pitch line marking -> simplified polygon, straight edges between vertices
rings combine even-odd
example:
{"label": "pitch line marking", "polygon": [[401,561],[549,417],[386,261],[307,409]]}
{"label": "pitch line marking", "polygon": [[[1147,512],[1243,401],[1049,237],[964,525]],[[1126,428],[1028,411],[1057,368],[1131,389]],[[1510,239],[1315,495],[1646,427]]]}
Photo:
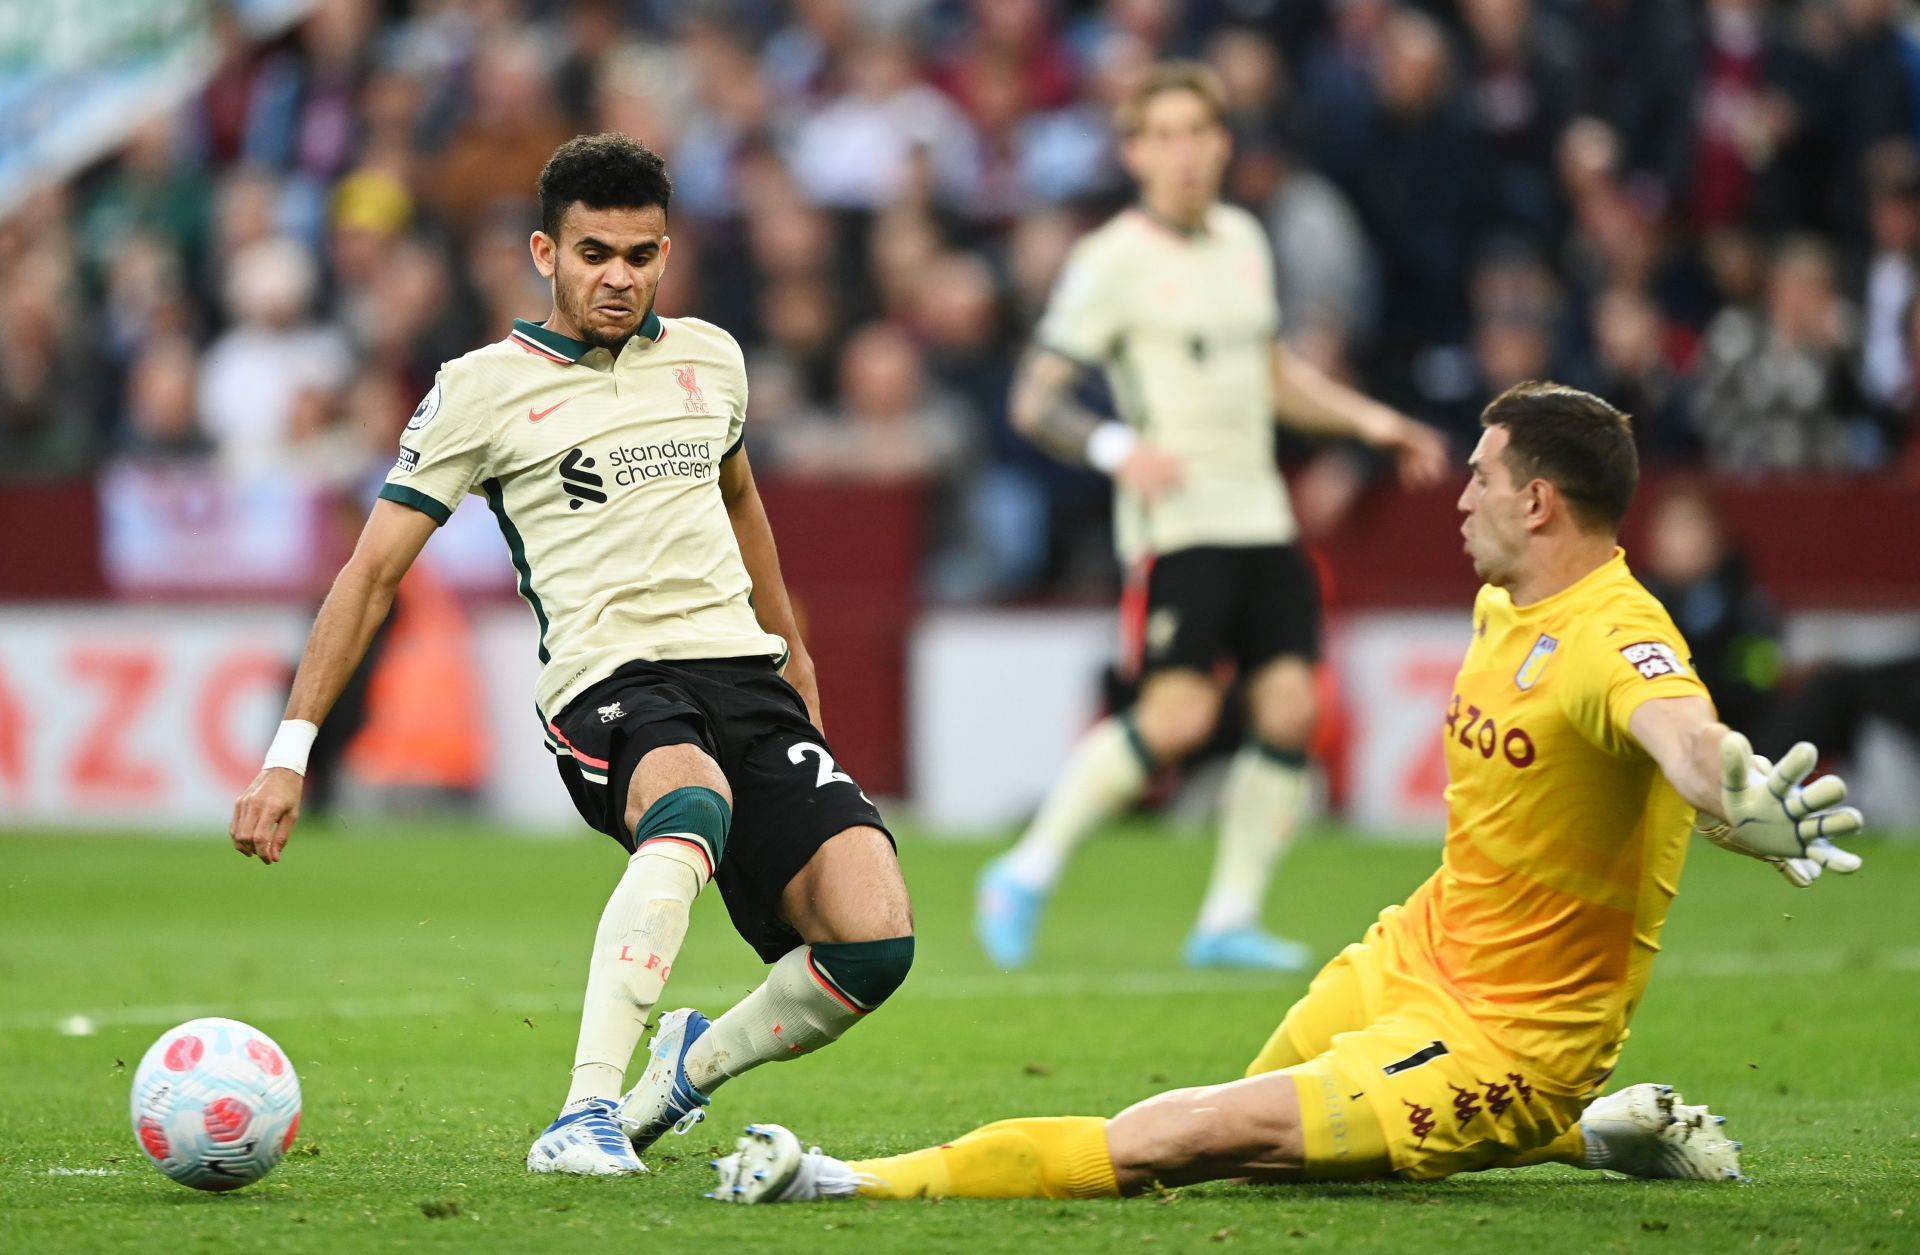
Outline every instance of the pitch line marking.
{"label": "pitch line marking", "polygon": [[[51,1031],[79,1016],[97,1028],[172,1024],[206,1014],[234,1015],[249,1020],[320,1019],[358,1020],[463,1014],[577,1013],[579,992],[571,987],[543,993],[529,992],[464,997],[415,995],[315,1000],[246,1001],[222,1004],[208,1001],[77,1010],[49,1010],[0,1014],[0,1032]],[[946,1001],[1041,1000],[1072,996],[1166,997],[1234,992],[1296,993],[1308,977],[1239,972],[1081,973],[1002,973],[909,982],[902,993],[917,1000]],[[1824,950],[1766,954],[1754,952],[1706,952],[1665,956],[1655,963],[1655,980],[1834,975],[1851,970],[1875,973],[1920,973],[1920,946],[1855,951]],[[731,1005],[753,987],[742,982],[725,986],[668,986],[678,1005]]]}

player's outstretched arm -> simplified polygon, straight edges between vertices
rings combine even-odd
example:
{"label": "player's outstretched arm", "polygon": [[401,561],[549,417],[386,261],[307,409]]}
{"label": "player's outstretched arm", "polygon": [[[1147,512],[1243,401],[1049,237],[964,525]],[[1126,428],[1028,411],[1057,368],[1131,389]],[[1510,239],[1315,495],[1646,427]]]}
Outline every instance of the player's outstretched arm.
{"label": "player's outstretched arm", "polygon": [[812,660],[801,638],[781,572],[777,550],[765,509],[756,487],[747,452],[744,447],[721,462],[719,482],[737,544],[752,584],[754,613],[762,629],[786,640],[789,652],[783,675],[805,701],[814,726],[823,732],[818,684]]}
{"label": "player's outstretched arm", "polygon": [[307,752],[317,728],[364,657],[375,632],[390,610],[396,588],[437,526],[434,518],[406,506],[377,500],[352,555],[335,580],[318,613],[299,664],[280,731],[262,769],[235,804],[229,835],[236,849],[270,864],[278,861],[299,814]]}
{"label": "player's outstretched arm", "polygon": [[1800,741],[1776,765],[1753,753],[1746,738],[1715,719],[1708,703],[1695,696],[1644,701],[1629,718],[1629,734],[1648,752],[1684,799],[1697,808],[1696,831],[1723,848],[1775,864],[1789,881],[1804,888],[1825,869],[1848,874],[1861,866],[1859,857],[1832,844],[1831,839],[1857,833],[1864,824],[1859,810],[1845,805],[1846,784],[1833,774],[1806,784],[1819,756],[1814,746]]}
{"label": "player's outstretched arm", "polygon": [[1029,351],[1018,368],[1009,401],[1009,413],[1013,426],[1027,439],[1060,461],[1097,470],[1125,485],[1150,502],[1179,486],[1184,475],[1180,459],[1123,423],[1099,417],[1077,402],[1074,393],[1085,367],[1060,353],[1038,347]]}
{"label": "player's outstretched arm", "polygon": [[1276,419],[1297,430],[1315,434],[1355,438],[1393,455],[1401,481],[1406,487],[1419,487],[1438,482],[1448,474],[1449,464],[1446,442],[1439,432],[1333,380],[1276,338],[1272,347],[1272,382]]}

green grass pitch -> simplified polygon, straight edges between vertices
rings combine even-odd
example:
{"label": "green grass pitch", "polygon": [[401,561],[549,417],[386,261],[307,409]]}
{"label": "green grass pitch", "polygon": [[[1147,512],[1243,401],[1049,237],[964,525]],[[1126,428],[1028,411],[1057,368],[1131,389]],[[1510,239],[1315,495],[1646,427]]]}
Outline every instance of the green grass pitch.
{"label": "green grass pitch", "polygon": [[[744,1076],[719,1094],[709,1122],[655,1147],[645,1179],[529,1178],[521,1157],[565,1090],[589,936],[620,861],[610,843],[391,825],[300,832],[285,863],[270,869],[238,857],[220,840],[0,835],[0,1247],[10,1251],[363,1250],[1231,1251],[1817,1251],[1920,1249],[1920,938],[1912,902],[1920,842],[1864,843],[1865,872],[1797,893],[1761,866],[1697,845],[1620,1077],[1667,1080],[1729,1115],[1756,1183],[1744,1186],[1635,1182],[1558,1168],[1483,1174],[1432,1185],[1189,1189],[1117,1203],[856,1203],[746,1210],[706,1202],[707,1162],[748,1119],[776,1120],[844,1155],[905,1151],[1002,1116],[1110,1112],[1163,1088],[1235,1076],[1305,980],[1186,974],[1175,957],[1205,876],[1208,848],[1138,825],[1091,846],[1058,898],[1035,969],[1012,977],[990,972],[971,942],[967,909],[985,847],[908,839],[902,853],[918,907],[919,962],[897,999],[830,1051]],[[127,1128],[128,1070],[163,1027],[201,1012],[237,1015],[272,1033],[297,1062],[306,1116],[295,1152],[263,1183],[230,1196],[201,1195],[165,1180],[142,1159]],[[1321,828],[1288,861],[1269,918],[1329,954],[1431,870],[1436,848],[1360,843]],[[702,902],[665,1003],[719,1010],[758,982],[760,969],[711,896]],[[95,1017],[94,1036],[61,1036],[54,1025],[75,1012]]]}

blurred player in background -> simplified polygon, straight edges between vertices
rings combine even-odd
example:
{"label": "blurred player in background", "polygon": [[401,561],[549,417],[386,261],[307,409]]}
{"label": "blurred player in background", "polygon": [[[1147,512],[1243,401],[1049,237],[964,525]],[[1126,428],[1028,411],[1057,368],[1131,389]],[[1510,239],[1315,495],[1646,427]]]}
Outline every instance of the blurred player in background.
{"label": "blurred player in background", "polygon": [[808,1151],[779,1126],[754,1126],[721,1166],[721,1198],[749,1202],[835,1197],[1095,1197],[1208,1180],[1435,1179],[1466,1171],[1554,1162],[1650,1177],[1738,1178],[1738,1150],[1705,1107],[1686,1107],[1670,1087],[1642,1084],[1596,1098],[1616,1065],[1649,976],[1694,827],[1725,848],[1785,866],[1798,884],[1860,863],[1824,838],[1856,831],[1862,822],[1833,775],[1802,787],[1817,754],[1802,742],[1773,766],[1718,719],[1671,619],[1630,573],[1615,540],[1638,476],[1629,420],[1597,397],[1555,384],[1521,384],[1490,403],[1460,505],[1466,550],[1484,584],[1474,604],[1473,633],[1444,721],[1449,823],[1441,869],[1321,971],[1238,1082],[1162,1093],[1111,1118],[1010,1119],[939,1147],[853,1164]]}
{"label": "blurred player in background", "polygon": [[[1121,108],[1117,121],[1126,166],[1140,186],[1140,202],[1076,244],[1014,385],[1011,416],[1021,431],[1058,458],[1104,471],[1115,480],[1117,542],[1130,582],[1122,605],[1123,669],[1143,677],[1137,702],[1087,732],[1022,841],[985,871],[978,894],[977,932],[990,958],[1006,968],[1027,963],[1042,909],[1074,848],[1099,824],[1138,798],[1157,767],[1181,762],[1209,741],[1223,705],[1222,662],[1234,663],[1247,695],[1249,735],[1227,775],[1215,871],[1185,956],[1190,964],[1296,970],[1308,961],[1304,946],[1265,933],[1258,924],[1271,875],[1298,819],[1307,786],[1306,751],[1316,718],[1313,669],[1319,646],[1318,598],[1276,462],[1273,422],[1322,435],[1356,438],[1393,455],[1408,484],[1432,483],[1446,470],[1445,446],[1438,434],[1324,376],[1282,342],[1270,245],[1257,218],[1219,200],[1230,151],[1221,87],[1210,68],[1175,61],[1156,67]],[[1074,400],[1085,372],[1105,370],[1121,419],[1102,421]]]}
{"label": "blurred player in background", "polygon": [[[540,628],[537,708],[562,777],[582,817],[631,855],[595,934],[570,1091],[559,1115],[528,1152],[530,1171],[601,1175],[644,1172],[638,1154],[669,1128],[699,1121],[714,1086],[761,1063],[791,1058],[830,1043],[889,996],[905,977],[914,953],[909,900],[888,833],[874,805],[835,760],[820,729],[818,689],[795,623],[744,445],[746,380],[741,351],[726,330],[694,318],[662,319],[652,307],[671,247],[666,231],[671,185],[660,158],[624,135],[577,137],[558,148],[539,178],[542,226],[530,239],[534,263],[553,288],[549,318],[445,365],[404,431],[400,455],[348,563],[319,611],[267,764],[237,803],[230,835],[241,852],[276,863],[298,816],[308,749],[424,544],[469,491],[486,495]],[[765,983],[715,1021],[686,1008],[663,1017],[642,1079],[622,1100],[625,1071],[682,944],[694,897],[715,878],[737,930],[773,968]]]}

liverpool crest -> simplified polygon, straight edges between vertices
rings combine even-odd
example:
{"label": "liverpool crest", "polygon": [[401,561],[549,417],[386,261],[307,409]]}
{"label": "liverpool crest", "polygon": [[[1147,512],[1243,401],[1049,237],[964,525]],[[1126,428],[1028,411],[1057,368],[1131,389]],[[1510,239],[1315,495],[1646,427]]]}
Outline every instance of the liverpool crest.
{"label": "liverpool crest", "polygon": [[706,404],[702,389],[697,379],[696,367],[690,364],[685,366],[675,368],[674,373],[679,385],[686,391],[685,410],[689,413],[701,413],[706,411]]}

